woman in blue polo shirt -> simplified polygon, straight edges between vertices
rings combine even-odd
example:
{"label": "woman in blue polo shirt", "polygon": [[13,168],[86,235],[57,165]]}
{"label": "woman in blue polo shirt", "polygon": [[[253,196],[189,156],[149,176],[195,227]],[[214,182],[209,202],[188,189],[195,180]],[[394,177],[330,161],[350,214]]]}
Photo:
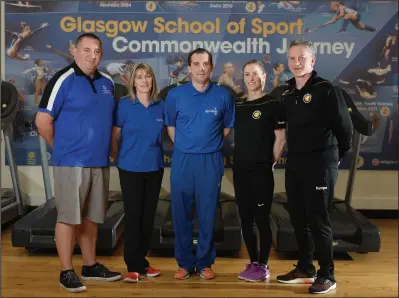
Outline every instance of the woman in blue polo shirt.
{"label": "woman in blue polo shirt", "polygon": [[164,102],[160,100],[156,94],[157,88],[154,73],[150,66],[146,64],[137,64],[132,71],[129,82],[129,95],[121,98],[117,105],[112,140],[112,148],[111,157],[116,158],[125,210],[124,257],[128,272],[124,278],[124,282],[138,282],[139,278],[148,277],[154,277],[160,275],[160,270],[151,267],[146,259],[149,244],[163,176],[163,158],[162,135],[164,128]]}

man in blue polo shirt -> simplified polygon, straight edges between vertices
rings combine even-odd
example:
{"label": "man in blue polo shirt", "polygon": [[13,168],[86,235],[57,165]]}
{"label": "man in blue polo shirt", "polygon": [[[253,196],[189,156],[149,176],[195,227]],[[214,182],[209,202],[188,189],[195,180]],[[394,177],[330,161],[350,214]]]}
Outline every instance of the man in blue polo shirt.
{"label": "man in blue polo shirt", "polygon": [[114,106],[114,85],[111,78],[97,70],[102,57],[102,47],[100,39],[95,34],[83,34],[77,39],[74,51],[75,62],[57,72],[47,85],[43,93],[36,118],[36,124],[39,133],[53,149],[55,200],[58,215],[55,230],[56,245],[61,264],[60,285],[70,292],[79,292],[87,290],[74,271],[72,263],[72,254],[77,237],[83,256],[82,279],[87,280],[102,280],[111,281],[120,279],[120,273],[110,271],[103,265],[96,261],[97,224],[104,222],[106,212],[109,186],[109,158]]}
{"label": "man in blue polo shirt", "polygon": [[[222,152],[223,138],[229,135],[234,124],[235,104],[231,95],[225,88],[210,82],[210,75],[213,70],[212,55],[209,51],[200,48],[191,52],[188,56],[188,67],[193,81],[169,90],[166,103],[165,123],[168,127],[169,136],[174,143],[174,150],[171,168],[171,202],[173,222],[175,234],[175,254],[179,268],[175,275],[175,279],[187,279],[195,267],[199,272],[201,277],[205,279],[213,279],[215,275],[211,268],[216,256],[216,251],[213,239],[216,211],[224,168]],[[192,255],[193,233],[193,207],[195,203],[199,229],[196,256]]]}

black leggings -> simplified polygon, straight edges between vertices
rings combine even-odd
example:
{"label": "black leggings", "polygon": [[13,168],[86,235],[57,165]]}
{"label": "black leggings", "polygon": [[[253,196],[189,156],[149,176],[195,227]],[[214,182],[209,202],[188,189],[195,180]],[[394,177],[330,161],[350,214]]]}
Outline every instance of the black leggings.
{"label": "black leggings", "polygon": [[153,229],[153,223],[157,207],[164,170],[162,169],[151,172],[132,172],[119,169],[119,174],[122,193],[124,204],[125,217],[124,246],[124,260],[126,264],[128,272],[137,272],[143,274],[147,271],[144,269],[150,265],[146,259]]}
{"label": "black leggings", "polygon": [[[269,217],[273,197],[274,185],[274,180],[272,168],[272,164],[268,163],[267,164],[249,165],[239,165],[235,164],[233,168],[233,178],[236,200],[237,201],[243,236],[251,262],[258,262],[264,264],[268,263],[269,256],[272,243],[272,236]],[[254,222],[256,225],[260,239],[260,249],[258,249],[258,233],[256,232]]]}

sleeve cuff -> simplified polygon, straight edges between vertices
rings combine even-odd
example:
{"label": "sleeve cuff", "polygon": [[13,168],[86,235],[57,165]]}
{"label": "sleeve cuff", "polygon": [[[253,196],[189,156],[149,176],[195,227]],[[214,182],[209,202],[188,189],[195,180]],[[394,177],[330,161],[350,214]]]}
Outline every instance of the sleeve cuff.
{"label": "sleeve cuff", "polygon": [[47,109],[43,108],[38,108],[37,111],[43,112],[51,115],[51,111]]}

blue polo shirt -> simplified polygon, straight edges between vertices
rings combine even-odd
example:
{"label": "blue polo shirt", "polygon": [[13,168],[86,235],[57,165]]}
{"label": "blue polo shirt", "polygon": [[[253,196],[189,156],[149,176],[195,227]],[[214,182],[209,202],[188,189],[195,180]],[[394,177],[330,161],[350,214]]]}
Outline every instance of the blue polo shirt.
{"label": "blue polo shirt", "polygon": [[101,167],[109,165],[109,156],[113,121],[114,99],[114,83],[109,75],[96,71],[93,78],[85,75],[75,62],[56,73],[47,84],[42,96],[38,111],[45,112],[51,115],[54,119],[54,146],[52,156],[52,161],[55,166]]}
{"label": "blue polo shirt", "polygon": [[143,172],[156,171],[164,167],[163,156],[163,151],[162,136],[164,129],[164,101],[155,102],[151,101],[150,105],[146,108],[138,99],[131,99],[128,95],[119,100],[116,111],[115,122],[115,126],[121,129],[117,162],[117,166],[123,170],[135,172]]}
{"label": "blue polo shirt", "polygon": [[198,91],[190,82],[171,89],[168,94],[166,100],[165,125],[175,127],[174,145],[176,149],[182,152],[199,154],[216,152],[222,150],[224,137],[223,132],[223,128],[231,128],[234,126],[235,104],[231,94],[223,87],[210,82],[207,88],[202,92]]}

